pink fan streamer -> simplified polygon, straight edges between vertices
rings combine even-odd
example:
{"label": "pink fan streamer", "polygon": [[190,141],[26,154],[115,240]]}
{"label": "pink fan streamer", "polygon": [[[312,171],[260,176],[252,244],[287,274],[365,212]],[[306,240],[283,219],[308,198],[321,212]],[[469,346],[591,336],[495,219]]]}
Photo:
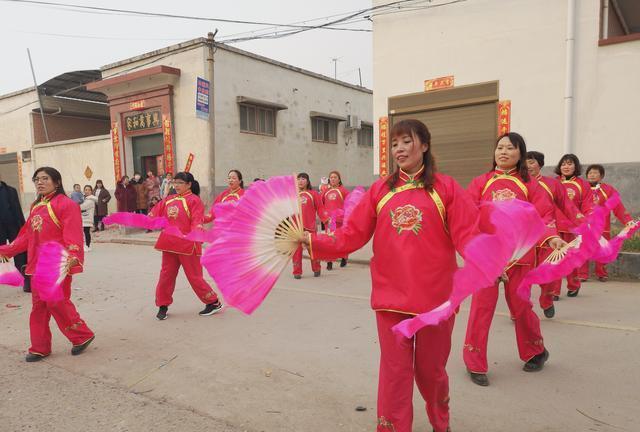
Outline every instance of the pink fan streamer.
{"label": "pink fan streamer", "polygon": [[228,304],[250,315],[262,302],[275,284],[287,261],[269,254],[269,244],[273,244],[274,228],[279,221],[264,222],[269,218],[270,208],[277,207],[296,208],[298,201],[295,179],[291,176],[270,177],[266,182],[254,183],[235,206],[216,206],[216,217],[213,229],[217,238],[214,243],[207,248],[201,260],[202,264],[213,278]]}
{"label": "pink fan streamer", "polygon": [[[163,229],[164,232],[170,235],[185,239],[190,241],[206,243],[212,243],[217,239],[222,227],[224,227],[226,223],[239,201],[230,201],[228,202],[216,204],[214,208],[215,209],[216,219],[214,219],[214,227],[208,230],[206,229],[195,229],[185,235],[177,226],[171,225]],[[222,209],[230,209],[227,213]]]}
{"label": "pink fan streamer", "polygon": [[163,217],[150,217],[146,215],[126,212],[118,212],[107,216],[102,220],[105,225],[117,224],[130,227],[142,228],[143,229],[158,230],[169,226],[167,219]]}
{"label": "pink fan streamer", "polygon": [[525,275],[517,289],[517,293],[522,299],[530,300],[531,294],[531,288],[533,284],[545,284],[562,278],[568,275],[575,269],[580,267],[591,258],[598,249],[598,239],[601,235],[604,228],[605,220],[608,211],[602,207],[596,207],[591,215],[588,216],[586,221],[575,229],[574,233],[580,237],[580,243],[578,247],[569,249],[564,257],[559,262],[546,262],[542,263]]}
{"label": "pink fan streamer", "polygon": [[481,212],[485,213],[483,220],[488,216],[491,227],[481,223],[481,228],[492,232],[479,234],[469,241],[464,250],[465,264],[454,273],[452,293],[447,301],[430,311],[399,323],[392,329],[397,333],[409,338],[425,326],[437,324],[453,315],[464,299],[481,289],[493,285],[502,274],[509,263],[521,257],[537,243],[544,232],[545,227],[536,210],[530,203],[518,200],[499,202],[491,202],[481,208]]}
{"label": "pink fan streamer", "polygon": [[61,285],[66,276],[66,267],[68,254],[62,245],[56,242],[49,242],[42,245],[38,252],[38,259],[32,281],[33,286],[37,291],[40,298],[47,302],[54,302],[62,300],[64,298]]}
{"label": "pink fan streamer", "polygon": [[14,286],[18,287],[24,285],[24,279],[22,275],[11,262],[0,262],[0,285],[7,285]]}
{"label": "pink fan streamer", "polygon": [[[605,264],[612,262],[616,259],[625,241],[633,236],[636,231],[640,228],[640,221],[634,221],[629,227],[625,227],[617,236],[608,241],[603,237],[600,238],[599,246],[591,258],[593,260]],[[611,212],[621,201],[619,194],[616,193],[603,204],[607,212]]]}
{"label": "pink fan streamer", "polygon": [[335,211],[331,214],[330,218],[329,231],[335,231],[337,227],[337,222],[341,221],[343,225],[346,225],[350,216],[357,204],[361,201],[364,196],[365,192],[365,188],[361,186],[358,186],[351,191],[344,202],[343,208]]}

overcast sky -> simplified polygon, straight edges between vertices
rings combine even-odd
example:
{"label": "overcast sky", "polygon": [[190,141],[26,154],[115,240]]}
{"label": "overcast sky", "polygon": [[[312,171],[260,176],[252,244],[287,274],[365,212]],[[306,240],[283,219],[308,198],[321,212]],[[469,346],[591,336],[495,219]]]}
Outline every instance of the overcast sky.
{"label": "overcast sky", "polygon": [[[0,0],[0,38],[3,42],[0,95],[31,86],[32,82],[26,49],[30,48],[39,84],[61,73],[77,70],[98,69],[103,65],[197,37],[206,37],[207,32],[218,28],[218,41],[234,34],[262,29],[266,26],[134,16],[112,13],[83,12],[51,6],[19,3]],[[299,0],[181,0],[127,1],[47,0],[53,2],[162,13],[286,24],[357,11],[371,6],[371,0],[324,0],[320,2]],[[233,46],[319,73],[334,77],[334,64],[331,58],[337,58],[337,79],[359,84],[358,68],[361,68],[363,85],[370,88],[372,84],[372,33],[323,30],[313,30],[307,32],[279,39],[251,41],[233,44]],[[371,22],[362,22],[348,25],[352,28],[371,28]],[[325,23],[327,19],[308,23],[314,25]]]}

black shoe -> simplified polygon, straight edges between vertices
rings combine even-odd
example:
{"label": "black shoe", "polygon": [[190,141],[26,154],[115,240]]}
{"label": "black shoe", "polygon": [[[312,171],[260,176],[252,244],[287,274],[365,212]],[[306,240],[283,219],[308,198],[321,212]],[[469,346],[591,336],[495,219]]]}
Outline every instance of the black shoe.
{"label": "black shoe", "polygon": [[168,316],[168,306],[160,306],[157,314],[156,317],[159,320],[166,320]]}
{"label": "black shoe", "polygon": [[315,273],[314,271],[314,277],[318,277],[322,274],[321,273],[320,271],[316,271]]}
{"label": "black shoe", "polygon": [[333,262],[328,262],[326,268],[328,271],[332,270],[333,266]]}
{"label": "black shoe", "polygon": [[471,377],[472,382],[480,386],[489,386],[489,381],[487,375],[483,373],[478,373],[470,372],[469,370],[470,379]]}
{"label": "black shoe", "polygon": [[25,275],[24,278],[23,291],[27,293],[31,293],[31,277],[27,275]]}
{"label": "black shoe", "polygon": [[553,301],[559,301],[560,299],[560,297],[556,295],[553,296]]}
{"label": "black shoe", "polygon": [[207,304],[203,310],[199,312],[200,317],[201,316],[209,316],[221,311],[223,307],[222,303],[218,300],[215,303]]}
{"label": "black shoe", "polygon": [[344,258],[342,258],[340,262],[340,267],[345,267],[347,264],[347,260]]}
{"label": "black shoe", "polygon": [[81,354],[91,343],[95,338],[95,335],[93,336],[83,343],[79,345],[74,345],[71,350],[71,354],[75,356]]}
{"label": "black shoe", "polygon": [[294,279],[300,279],[303,277],[300,275],[294,275]]}
{"label": "black shoe", "polygon": [[577,296],[579,292],[580,288],[573,290],[568,291],[567,296],[570,297],[577,297]]}
{"label": "black shoe", "polygon": [[43,355],[29,352],[25,357],[25,361],[28,362],[37,362],[42,360],[49,355]]}
{"label": "black shoe", "polygon": [[543,352],[535,356],[527,362],[525,364],[522,369],[526,372],[536,372],[542,370],[546,361],[547,361],[549,357],[549,353],[545,348]]}
{"label": "black shoe", "polygon": [[555,313],[555,309],[554,305],[553,305],[548,308],[543,310],[545,317],[550,319],[554,317]]}

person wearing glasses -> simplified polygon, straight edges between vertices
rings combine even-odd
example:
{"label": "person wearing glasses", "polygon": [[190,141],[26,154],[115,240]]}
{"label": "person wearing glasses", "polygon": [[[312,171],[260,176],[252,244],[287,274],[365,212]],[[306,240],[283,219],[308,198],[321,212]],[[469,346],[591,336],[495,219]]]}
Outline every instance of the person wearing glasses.
{"label": "person wearing glasses", "polygon": [[36,285],[32,287],[32,308],[30,316],[30,327],[31,345],[25,359],[28,363],[39,361],[51,354],[52,337],[49,326],[49,322],[52,315],[63,334],[72,344],[71,355],[77,355],[83,352],[96,337],[82,319],[70,298],[71,292],[72,275],[83,272],[83,231],[81,214],[77,203],[66,196],[59,171],[50,167],[41,167],[36,170],[32,178],[36,186],[37,197],[31,207],[30,215],[17,237],[11,244],[0,246],[0,257],[8,258],[27,251],[28,261],[25,273],[32,276],[35,272],[40,246],[48,242],[59,242],[68,253],[67,274],[61,286],[64,299],[54,302],[48,302],[41,299]]}
{"label": "person wearing glasses", "polygon": [[[173,303],[173,294],[175,287],[177,274],[181,265],[194,292],[205,305],[204,309],[199,312],[199,316],[210,316],[222,310],[223,306],[218,297],[209,284],[204,280],[200,257],[202,253],[202,243],[188,240],[168,234],[163,231],[160,235],[155,245],[155,249],[162,252],[162,264],[158,282],[156,288],[156,304],[159,308],[156,317],[159,321],[167,319],[169,306]],[[204,213],[204,205],[199,197],[200,189],[199,184],[191,173],[181,172],[174,176],[173,185],[177,193],[169,196],[155,205],[149,213],[149,217],[166,217],[170,225],[176,226],[185,235],[197,228],[202,228]]]}

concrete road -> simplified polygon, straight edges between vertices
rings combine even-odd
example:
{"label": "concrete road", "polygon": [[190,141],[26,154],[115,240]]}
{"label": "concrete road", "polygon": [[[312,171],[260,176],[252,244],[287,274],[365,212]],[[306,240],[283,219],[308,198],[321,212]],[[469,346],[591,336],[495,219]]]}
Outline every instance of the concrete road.
{"label": "concrete road", "polygon": [[[296,281],[287,272],[260,309],[249,317],[229,308],[222,314],[202,318],[196,314],[202,307],[181,273],[168,321],[155,321],[154,290],[161,256],[148,246],[97,244],[88,255],[84,273],[74,280],[73,297],[84,319],[97,334],[96,342],[80,357],[71,357],[70,347],[53,323],[54,351],[43,363],[27,364],[22,361],[28,344],[29,296],[13,288],[0,287],[0,431],[42,430],[57,431],[295,431],[374,431],[378,352],[374,315],[369,306],[370,278],[367,266],[353,264],[312,279],[307,262],[305,278]],[[459,313],[450,362],[452,425],[453,431],[495,432],[640,431],[640,361],[640,283],[589,282],[575,300],[562,296],[555,320],[543,320],[543,333],[552,357],[542,373],[524,374],[516,351],[514,330],[502,299],[494,320],[490,341],[491,387],[479,388],[468,380],[461,358],[468,304]],[[421,400],[416,390],[414,431],[430,431]],[[363,413],[355,411],[356,406],[368,407]]]}

